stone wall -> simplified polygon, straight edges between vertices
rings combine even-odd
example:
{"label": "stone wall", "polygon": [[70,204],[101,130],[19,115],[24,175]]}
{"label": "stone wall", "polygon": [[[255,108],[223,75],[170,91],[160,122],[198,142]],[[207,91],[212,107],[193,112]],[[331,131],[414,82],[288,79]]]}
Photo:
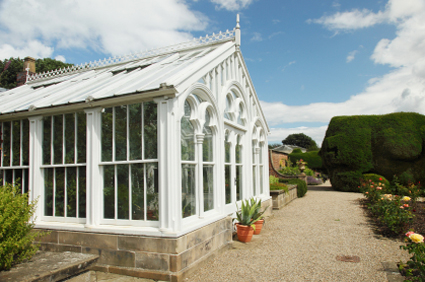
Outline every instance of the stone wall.
{"label": "stone wall", "polygon": [[295,185],[288,185],[288,187],[289,193],[287,193],[283,190],[270,190],[270,195],[272,196],[273,208],[274,210],[278,210],[282,208],[293,200],[297,198],[297,186]]}
{"label": "stone wall", "polygon": [[166,281],[181,281],[208,258],[231,246],[232,240],[232,217],[227,217],[178,238],[169,238],[93,233],[52,230],[49,235],[39,238],[37,242],[41,244],[40,249],[47,251],[68,251],[86,253],[99,255],[98,263],[93,270]]}

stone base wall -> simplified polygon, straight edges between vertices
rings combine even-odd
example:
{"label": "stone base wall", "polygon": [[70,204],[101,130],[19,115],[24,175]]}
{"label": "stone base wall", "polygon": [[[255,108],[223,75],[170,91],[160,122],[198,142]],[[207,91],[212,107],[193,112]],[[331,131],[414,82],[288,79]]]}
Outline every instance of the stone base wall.
{"label": "stone base wall", "polygon": [[262,204],[262,211],[264,211],[265,209],[264,216],[265,217],[271,216],[273,208],[273,204],[272,199],[268,199],[270,200],[263,201]]}
{"label": "stone base wall", "polygon": [[212,256],[230,247],[232,242],[232,217],[227,217],[178,238],[170,238],[93,233],[51,230],[49,235],[37,239],[37,243],[41,244],[40,249],[47,251],[69,251],[100,255],[97,265],[93,267],[93,270],[166,281],[181,281],[195,269],[194,267],[199,265]]}
{"label": "stone base wall", "polygon": [[270,190],[270,195],[272,196],[273,208],[273,209],[278,210],[282,208],[293,200],[297,198],[297,186],[295,185],[288,185],[288,187],[289,193],[287,193],[283,190]]}

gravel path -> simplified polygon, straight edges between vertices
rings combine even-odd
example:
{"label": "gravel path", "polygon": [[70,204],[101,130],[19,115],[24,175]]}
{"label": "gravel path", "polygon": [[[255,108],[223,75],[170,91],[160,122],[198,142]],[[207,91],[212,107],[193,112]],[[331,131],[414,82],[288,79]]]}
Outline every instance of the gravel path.
{"label": "gravel path", "polygon": [[[260,236],[255,234],[252,241],[246,244],[235,241],[232,249],[217,256],[186,280],[187,281],[322,281],[387,281],[386,274],[383,270],[381,261],[392,261],[407,260],[408,253],[399,249],[401,242],[380,237],[373,232],[358,202],[363,196],[358,193],[346,193],[333,191],[330,187],[311,187],[305,197],[295,200],[279,211],[274,211],[272,216],[268,218]],[[336,256],[356,256],[360,257],[360,262],[344,262],[336,260]]]}

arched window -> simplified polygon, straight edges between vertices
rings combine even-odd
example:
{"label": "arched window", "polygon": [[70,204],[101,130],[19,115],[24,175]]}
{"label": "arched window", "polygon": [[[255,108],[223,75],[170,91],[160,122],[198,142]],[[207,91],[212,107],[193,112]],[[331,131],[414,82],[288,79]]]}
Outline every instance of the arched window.
{"label": "arched window", "polygon": [[228,95],[226,97],[226,104],[225,106],[224,117],[229,120],[232,120],[232,115],[230,114],[232,103],[231,97],[232,96]]}
{"label": "arched window", "polygon": [[191,216],[196,213],[196,173],[195,150],[195,144],[194,140],[195,136],[195,131],[193,126],[190,120],[192,114],[192,110],[191,106],[188,101],[185,101],[184,106],[184,114],[181,120],[181,142],[182,178],[182,214],[183,218]]}
{"label": "arched window", "polygon": [[244,114],[244,110],[242,104],[239,104],[238,115],[237,123],[244,126],[245,125]]}

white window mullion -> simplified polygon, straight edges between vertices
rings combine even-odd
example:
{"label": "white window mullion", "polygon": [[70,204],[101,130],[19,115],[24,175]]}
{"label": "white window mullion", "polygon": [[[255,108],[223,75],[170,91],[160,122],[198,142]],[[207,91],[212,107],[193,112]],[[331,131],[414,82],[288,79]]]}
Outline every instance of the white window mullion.
{"label": "white window mullion", "polygon": [[54,217],[56,213],[55,210],[56,205],[55,201],[56,191],[56,170],[57,169],[53,168],[53,194],[52,192],[53,198],[53,212],[52,216]]}
{"label": "white window mullion", "polygon": [[129,161],[130,159],[130,143],[129,138],[130,140],[129,125],[130,121],[129,120],[129,107],[127,104],[126,109],[126,146],[126,160]]}
{"label": "white window mullion", "polygon": [[129,175],[128,179],[129,183],[128,181],[129,200],[129,220],[132,220],[132,189],[131,185],[132,181],[131,176],[131,165],[128,165],[128,175]]}
{"label": "white window mullion", "polygon": [[[1,152],[3,153],[0,156],[0,166],[3,167],[3,158],[4,154],[3,151],[4,149],[2,148]],[[1,128],[1,136],[4,136],[4,122],[2,122],[1,124],[0,122]],[[2,178],[4,182],[4,177],[2,177]],[[1,174],[0,176],[2,176]]]}
{"label": "white window mullion", "polygon": [[65,145],[65,115],[62,115],[62,136],[63,134],[62,139],[62,164],[66,163],[65,162],[65,150],[66,152]]}
{"label": "white window mullion", "polygon": [[[76,218],[79,218],[79,167],[76,167]],[[77,129],[76,131],[78,131]]]}
{"label": "white window mullion", "polygon": [[74,116],[74,164],[78,163],[78,159],[77,161],[78,155],[77,147],[78,133],[78,124],[77,113],[75,113]]}
{"label": "white window mullion", "polygon": [[13,167],[13,122],[10,122],[10,137],[9,135],[10,139],[9,142],[10,146],[9,151],[10,149],[9,155],[10,163],[10,167]]}
{"label": "white window mullion", "polygon": [[[22,151],[23,147],[23,120],[21,120],[20,123],[20,156],[19,165],[22,166],[23,164],[23,149]],[[22,187],[21,188],[23,191]]]}
{"label": "white window mullion", "polygon": [[142,160],[146,159],[145,158],[145,152],[144,143],[145,145],[144,139],[145,141],[144,132],[144,103],[141,103],[141,123],[142,139]]}
{"label": "white window mullion", "polygon": [[53,116],[50,117],[51,121],[51,134],[50,151],[51,160],[50,164],[51,164],[55,163],[53,161],[54,154],[53,145],[53,139],[54,135],[53,137],[54,127],[54,121]]}
{"label": "white window mullion", "polygon": [[144,199],[143,197],[144,203],[144,221],[147,221],[147,185],[146,168],[146,164],[144,164],[143,167],[143,171],[144,187]]}
{"label": "white window mullion", "polygon": [[113,109],[113,113],[112,126],[112,161],[115,161],[115,107],[111,108]]}

